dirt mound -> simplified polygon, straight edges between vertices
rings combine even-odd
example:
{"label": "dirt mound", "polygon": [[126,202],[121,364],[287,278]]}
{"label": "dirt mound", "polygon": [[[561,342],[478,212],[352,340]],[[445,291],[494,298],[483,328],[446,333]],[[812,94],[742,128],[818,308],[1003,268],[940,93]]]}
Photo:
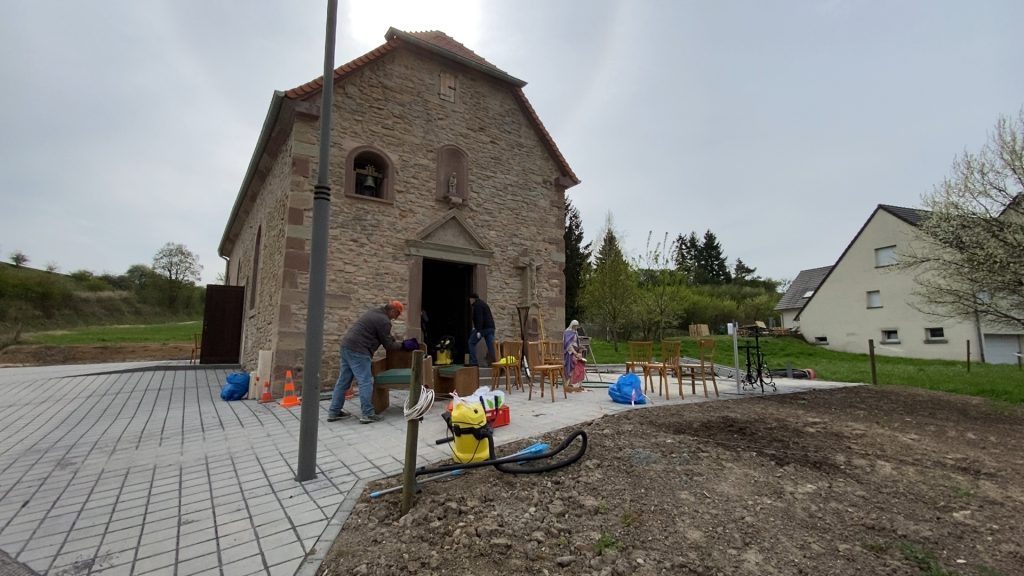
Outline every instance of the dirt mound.
{"label": "dirt mound", "polygon": [[79,345],[57,346],[19,345],[7,347],[0,351],[0,366],[35,366],[50,365],[169,360],[188,360],[193,346],[187,344],[111,344],[109,345]]}
{"label": "dirt mound", "polygon": [[[589,423],[590,449],[581,462],[555,472],[530,476],[505,475],[488,467],[454,479],[425,485],[411,514],[399,519],[397,494],[373,501],[362,495],[320,571],[325,574],[582,574],[600,576],[671,574],[732,575],[1019,574],[1024,562],[1024,540],[1019,519],[1024,516],[1024,414],[1019,407],[1009,408],[979,399],[910,389],[867,386],[799,394],[637,410]],[[536,440],[556,444],[569,433],[564,431],[498,450],[503,455]],[[398,484],[393,479],[370,486],[370,491]]]}

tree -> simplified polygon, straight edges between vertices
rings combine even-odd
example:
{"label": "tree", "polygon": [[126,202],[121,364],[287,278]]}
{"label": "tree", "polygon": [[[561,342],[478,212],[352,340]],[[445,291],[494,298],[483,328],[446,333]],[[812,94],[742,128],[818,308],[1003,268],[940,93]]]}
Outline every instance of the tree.
{"label": "tree", "polygon": [[1024,328],[1024,108],[1015,118],[1000,117],[987,143],[976,153],[965,153],[954,161],[951,174],[923,200],[930,213],[917,225],[918,237],[908,248],[899,251],[897,265],[916,272],[918,309],[931,315],[992,324],[1017,329]]}
{"label": "tree", "polygon": [[594,269],[584,289],[584,304],[590,319],[603,326],[616,351],[619,339],[627,329],[633,313],[636,294],[636,286],[633,272],[622,251],[609,214],[606,222],[606,226],[595,261]]}
{"label": "tree", "polygon": [[47,263],[45,268],[47,272],[56,273],[59,271],[59,266],[56,262],[52,261],[51,261]]}
{"label": "tree", "polygon": [[564,271],[566,282],[566,289],[565,306],[567,319],[584,319],[584,314],[581,296],[585,280],[591,268],[590,263],[592,252],[590,243],[583,245],[584,233],[580,213],[570,200],[566,198],[564,239],[565,251],[565,266]]}
{"label": "tree", "polygon": [[29,262],[29,258],[20,250],[16,250],[16,251],[10,254],[10,259],[14,266],[19,267],[23,266]]}
{"label": "tree", "polygon": [[740,282],[744,282],[749,279],[753,279],[753,275],[756,271],[756,269],[748,266],[739,258],[737,258],[733,268],[733,281]]}
{"label": "tree", "polygon": [[695,232],[691,231],[689,236],[678,235],[674,243],[674,258],[676,269],[680,272],[684,274],[689,282],[693,283],[696,271],[696,259],[700,249],[700,242]]}
{"label": "tree", "polygon": [[183,244],[167,243],[154,256],[152,269],[163,277],[166,282],[165,289],[166,300],[168,308],[173,309],[178,303],[179,297],[185,287],[199,281],[202,268],[197,255],[186,248]]}
{"label": "tree", "polygon": [[678,256],[680,236],[670,246],[667,233],[660,243],[656,243],[652,246],[652,233],[649,232],[644,256],[636,265],[638,278],[637,319],[643,339],[662,339],[666,326],[675,324],[679,301],[679,288],[685,281],[683,273],[673,268],[674,255]]}
{"label": "tree", "polygon": [[694,258],[694,283],[699,285],[708,284],[724,284],[730,282],[731,278],[728,268],[727,260],[715,234],[707,229]]}

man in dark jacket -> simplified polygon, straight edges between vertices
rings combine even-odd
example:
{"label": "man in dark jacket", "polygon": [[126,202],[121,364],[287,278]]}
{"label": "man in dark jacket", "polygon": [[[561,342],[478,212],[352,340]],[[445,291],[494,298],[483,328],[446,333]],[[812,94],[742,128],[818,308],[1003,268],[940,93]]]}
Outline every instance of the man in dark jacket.
{"label": "man in dark jacket", "polygon": [[495,334],[495,323],[490,309],[486,302],[479,298],[478,293],[472,293],[469,299],[471,306],[471,319],[472,323],[469,342],[470,365],[478,365],[476,353],[476,346],[481,339],[485,340],[489,359],[496,360],[497,356],[494,346]]}
{"label": "man in dark jacket", "polygon": [[354,377],[357,382],[362,414],[359,421],[364,424],[375,422],[381,419],[380,415],[375,414],[372,402],[373,379],[371,369],[372,358],[378,347],[383,346],[387,350],[399,350],[403,343],[391,335],[391,321],[397,319],[405,308],[400,301],[395,300],[382,307],[372,309],[361,316],[350,328],[341,342],[341,365],[340,374],[333,392],[327,420],[332,422],[351,415],[343,409],[346,394]]}

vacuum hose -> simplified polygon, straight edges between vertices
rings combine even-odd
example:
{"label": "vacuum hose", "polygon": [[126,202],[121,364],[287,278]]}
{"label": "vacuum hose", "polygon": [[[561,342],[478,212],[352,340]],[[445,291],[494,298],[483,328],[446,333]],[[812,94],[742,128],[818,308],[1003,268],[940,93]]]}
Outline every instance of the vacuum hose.
{"label": "vacuum hose", "polygon": [[[495,454],[493,441],[489,442],[489,459],[481,461],[432,467],[422,467],[415,470],[415,475],[429,474],[488,466],[493,466],[498,470],[505,473],[516,474],[541,473],[564,467],[574,463],[580,459],[586,451],[588,442],[587,433],[583,430],[577,430],[564,439],[557,447],[539,454],[513,455],[497,458]],[[565,450],[577,438],[582,438],[578,450],[566,459],[541,466],[521,466],[527,462],[553,457]],[[448,437],[436,442],[440,444],[449,441]],[[491,432],[488,427],[486,434],[490,438]]]}

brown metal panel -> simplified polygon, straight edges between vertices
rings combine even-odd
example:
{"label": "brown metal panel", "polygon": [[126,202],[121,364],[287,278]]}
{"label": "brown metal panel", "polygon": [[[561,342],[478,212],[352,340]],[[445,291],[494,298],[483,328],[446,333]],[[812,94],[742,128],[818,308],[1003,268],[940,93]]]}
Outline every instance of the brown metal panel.
{"label": "brown metal panel", "polygon": [[235,364],[239,363],[245,298],[245,287],[239,286],[207,285],[200,359],[200,364]]}

